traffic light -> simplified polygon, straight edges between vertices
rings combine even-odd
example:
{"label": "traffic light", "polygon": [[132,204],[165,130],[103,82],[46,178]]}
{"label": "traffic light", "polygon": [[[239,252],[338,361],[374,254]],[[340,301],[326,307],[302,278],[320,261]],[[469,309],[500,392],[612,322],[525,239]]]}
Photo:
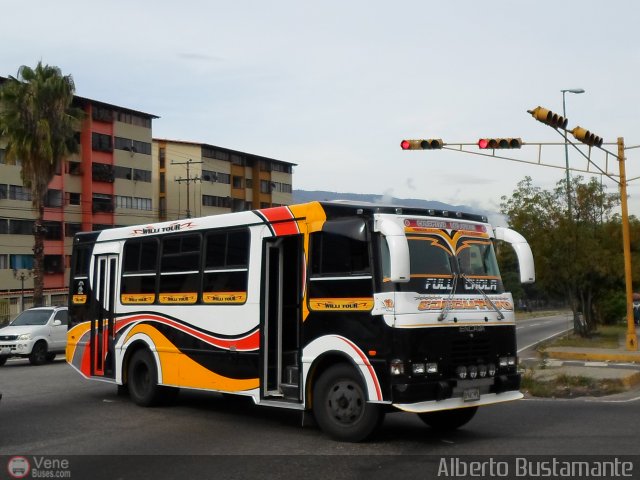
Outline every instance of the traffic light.
{"label": "traffic light", "polygon": [[403,150],[411,150],[434,149],[443,149],[443,141],[440,139],[416,139],[414,140],[402,140],[400,145]]}
{"label": "traffic light", "polygon": [[527,111],[537,120],[554,128],[566,129],[567,124],[568,120],[562,116],[548,110],[540,106],[539,106],[532,110]]}
{"label": "traffic light", "polygon": [[577,126],[571,132],[574,137],[578,140],[590,146],[601,147],[603,143],[603,139],[600,137],[581,127]]}
{"label": "traffic light", "polygon": [[521,148],[522,144],[522,140],[519,138],[481,138],[478,142],[478,147],[481,149],[517,149]]}

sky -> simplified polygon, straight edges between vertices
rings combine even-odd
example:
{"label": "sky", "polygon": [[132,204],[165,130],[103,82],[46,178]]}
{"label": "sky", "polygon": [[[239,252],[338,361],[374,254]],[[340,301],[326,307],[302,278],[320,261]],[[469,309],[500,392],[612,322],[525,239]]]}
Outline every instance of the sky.
{"label": "sky", "polygon": [[[454,151],[401,151],[401,139],[440,138],[452,149],[465,142],[465,150],[480,152],[475,145],[480,137],[519,137],[526,143],[520,151],[495,151],[503,156],[564,167],[565,153],[563,145],[534,145],[565,141],[556,131],[534,120],[526,111],[540,105],[562,114],[562,89],[583,88],[585,94],[566,94],[566,110],[570,128],[580,124],[613,144],[622,136],[627,146],[640,145],[640,90],[637,86],[640,69],[640,38],[637,33],[640,4],[632,1],[526,2],[484,0],[437,1],[325,0],[220,1],[112,0],[103,3],[80,0],[3,0],[0,27],[0,76],[16,75],[20,65],[34,66],[38,61],[59,67],[64,75],[73,75],[77,95],[156,115],[152,136],[211,144],[295,163],[293,189],[362,193],[431,200],[498,212],[502,196],[510,196],[524,176],[531,176],[535,185],[549,190],[565,178],[565,170]],[[640,217],[640,179],[629,182],[629,212]],[[640,177],[640,149],[627,150],[627,178]],[[592,161],[618,175],[616,158],[594,150]],[[586,169],[587,161],[571,147],[568,161],[572,168]],[[603,176],[609,192],[617,192],[617,184]],[[610,152],[617,153],[616,145],[604,145]]]}

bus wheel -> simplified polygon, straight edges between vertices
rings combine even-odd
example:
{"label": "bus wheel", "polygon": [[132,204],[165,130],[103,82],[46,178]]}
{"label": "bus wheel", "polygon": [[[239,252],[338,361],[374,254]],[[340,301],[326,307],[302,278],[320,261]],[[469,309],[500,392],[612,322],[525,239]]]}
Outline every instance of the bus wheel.
{"label": "bus wheel", "polygon": [[418,415],[422,421],[435,430],[442,432],[451,431],[456,429],[466,424],[473,418],[477,411],[478,407],[468,407],[459,409],[447,410],[432,412],[419,413]]}
{"label": "bus wheel", "polygon": [[336,440],[355,442],[362,441],[372,434],[381,421],[384,414],[378,405],[367,402],[365,391],[360,376],[353,368],[345,364],[340,364],[330,368],[321,375],[314,387],[313,394],[313,411],[316,421],[323,431]]}
{"label": "bus wheel", "polygon": [[129,363],[128,376],[128,381],[127,385],[131,399],[138,405],[147,407],[155,405],[160,402],[161,394],[161,389],[157,382],[158,375],[154,359],[150,351],[146,349],[140,349],[134,353]]}

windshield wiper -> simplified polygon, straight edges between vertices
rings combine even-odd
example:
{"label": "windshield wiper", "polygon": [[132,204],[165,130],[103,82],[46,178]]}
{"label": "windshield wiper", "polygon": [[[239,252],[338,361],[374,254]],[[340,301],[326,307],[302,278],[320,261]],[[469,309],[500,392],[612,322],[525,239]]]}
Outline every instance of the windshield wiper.
{"label": "windshield wiper", "polygon": [[453,302],[452,300],[456,290],[458,275],[456,272],[452,271],[452,275],[453,279],[452,286],[449,295],[445,301],[444,306],[437,319],[439,322],[445,320],[449,312],[452,308]]}
{"label": "windshield wiper", "polygon": [[479,288],[476,284],[466,277],[464,273],[459,273],[459,276],[463,278],[463,280],[475,290],[483,296],[485,300],[498,314],[498,320],[502,320],[506,317],[504,315],[483,290]]}

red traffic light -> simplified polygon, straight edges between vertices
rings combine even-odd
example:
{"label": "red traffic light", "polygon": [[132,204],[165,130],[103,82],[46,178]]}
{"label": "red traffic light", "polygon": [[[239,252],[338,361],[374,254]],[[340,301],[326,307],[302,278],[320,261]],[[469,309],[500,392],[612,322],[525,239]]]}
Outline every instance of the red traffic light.
{"label": "red traffic light", "polygon": [[521,148],[522,144],[522,140],[519,138],[481,138],[478,142],[478,147],[481,149],[517,149]]}
{"label": "red traffic light", "polygon": [[434,149],[443,149],[443,141],[440,139],[413,139],[411,140],[402,140],[400,145],[403,150],[411,150]]}

